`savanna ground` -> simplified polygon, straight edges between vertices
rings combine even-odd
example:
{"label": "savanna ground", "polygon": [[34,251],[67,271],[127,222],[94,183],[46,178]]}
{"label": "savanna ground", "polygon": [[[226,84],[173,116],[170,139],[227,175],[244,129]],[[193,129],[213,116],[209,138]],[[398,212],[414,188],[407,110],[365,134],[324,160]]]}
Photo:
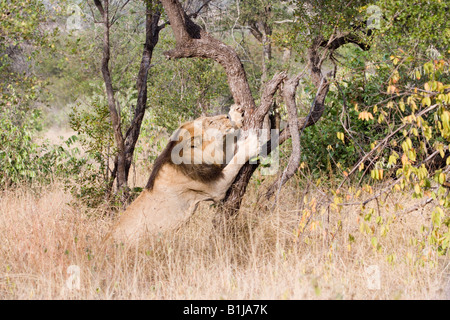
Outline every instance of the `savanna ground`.
{"label": "savanna ground", "polygon": [[[256,200],[264,187],[258,183],[257,174],[247,193],[241,213],[235,221],[235,235],[218,235],[212,226],[214,208],[207,204],[202,205],[186,225],[176,232],[147,239],[139,249],[127,250],[119,246],[103,245],[102,240],[114,222],[114,216],[105,216],[102,208],[90,209],[63,190],[61,183],[56,182],[37,191],[25,188],[2,191],[0,195],[0,262],[0,299],[450,299],[450,269],[448,256],[438,256],[426,246],[420,245],[427,235],[421,226],[430,224],[431,204],[403,215],[415,204],[408,195],[398,192],[382,198],[389,205],[378,207],[374,200],[362,211],[360,206],[345,206],[338,210],[324,206],[326,189],[315,187],[311,180],[308,188],[300,186],[300,180],[293,180],[280,192],[277,204]],[[350,203],[369,198],[376,188],[355,196],[348,189],[346,199]],[[137,173],[137,184],[144,183],[148,173]],[[70,265],[78,269],[80,282],[76,282],[78,273]],[[373,216],[366,215],[372,209]]]}

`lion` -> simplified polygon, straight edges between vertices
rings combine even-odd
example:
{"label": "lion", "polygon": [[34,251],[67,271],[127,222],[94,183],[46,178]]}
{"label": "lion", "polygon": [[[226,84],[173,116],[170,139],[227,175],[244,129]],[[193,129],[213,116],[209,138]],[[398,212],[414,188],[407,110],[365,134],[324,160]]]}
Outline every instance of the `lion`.
{"label": "lion", "polygon": [[149,180],[145,188],[120,217],[114,226],[110,234],[115,241],[130,244],[135,243],[144,236],[177,229],[191,217],[201,201],[219,201],[223,199],[244,163],[258,154],[258,139],[255,133],[249,132],[245,139],[240,137],[243,120],[243,109],[239,106],[233,105],[228,115],[221,115],[209,117],[203,117],[184,124],[175,131],[166,147],[155,161]]}

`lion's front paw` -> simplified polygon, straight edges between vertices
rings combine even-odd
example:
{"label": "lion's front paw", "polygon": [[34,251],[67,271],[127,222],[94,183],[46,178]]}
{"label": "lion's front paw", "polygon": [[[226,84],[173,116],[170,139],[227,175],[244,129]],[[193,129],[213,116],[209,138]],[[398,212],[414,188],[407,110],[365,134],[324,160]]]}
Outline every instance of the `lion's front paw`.
{"label": "lion's front paw", "polygon": [[245,157],[246,161],[247,161],[252,158],[257,156],[259,153],[259,141],[258,136],[255,131],[250,131],[239,148],[241,152],[245,152]]}

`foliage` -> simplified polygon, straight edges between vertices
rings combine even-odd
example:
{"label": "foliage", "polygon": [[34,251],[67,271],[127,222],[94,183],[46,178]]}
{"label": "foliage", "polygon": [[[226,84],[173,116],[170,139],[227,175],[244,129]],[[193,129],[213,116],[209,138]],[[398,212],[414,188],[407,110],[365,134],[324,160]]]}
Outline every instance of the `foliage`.
{"label": "foliage", "polygon": [[70,179],[74,169],[80,167],[84,160],[78,158],[78,149],[72,148],[77,137],[70,137],[64,144],[58,145],[53,145],[46,141],[36,141],[36,127],[38,127],[41,120],[40,110],[35,109],[20,117],[26,121],[19,124],[14,121],[18,113],[23,112],[10,109],[0,113],[0,183],[1,189],[18,185],[38,186],[44,184],[48,184],[58,178]]}
{"label": "foliage", "polygon": [[309,1],[293,1],[295,8],[294,14],[296,18],[297,22],[290,31],[281,39],[290,44],[295,44],[296,50],[302,50],[309,47],[312,40],[319,36],[326,40],[328,40],[332,34],[337,33],[343,34],[347,32],[353,32],[363,38],[368,34],[367,22],[370,15],[366,10],[372,2],[364,0],[351,2],[339,0],[325,2],[316,0]]}
{"label": "foliage", "polygon": [[[333,195],[328,208],[339,213],[350,195],[342,195],[343,184],[348,181],[355,195],[365,192],[372,194],[370,199],[359,203],[364,219],[361,223],[361,232],[369,236],[375,250],[382,250],[382,238],[394,221],[373,220],[376,209],[365,207],[371,201],[376,201],[378,210],[389,205],[380,198],[393,192],[403,192],[411,195],[413,199],[422,199],[414,209],[433,204],[430,213],[430,224],[422,227],[422,237],[414,239],[419,251],[430,250],[442,254],[447,254],[450,240],[449,215],[448,169],[450,161],[448,128],[450,93],[447,26],[445,17],[448,3],[439,1],[430,1],[418,6],[409,1],[380,1],[375,4],[382,14],[378,27],[371,32],[361,32],[360,36],[370,48],[366,53],[352,43],[340,49],[326,68],[332,68],[336,64],[338,72],[326,100],[327,107],[319,125],[305,129],[301,137],[302,151],[302,170],[307,167],[320,182],[325,173],[340,180],[339,187],[329,190]],[[326,2],[326,6],[313,2],[297,2],[296,16],[298,21],[291,31],[276,39],[278,45],[293,46],[304,58],[303,48],[307,48],[313,35],[326,39],[337,30],[342,33],[364,25],[368,18],[368,4],[360,1],[354,6],[345,9],[339,1]],[[316,91],[305,79],[298,95],[303,114],[307,113]],[[373,190],[379,183],[388,184],[377,196]],[[395,204],[395,212],[414,210],[403,208],[402,204]],[[338,15],[332,12],[337,5],[340,9]],[[373,231],[381,227],[378,235]]]}
{"label": "foliage", "polygon": [[[343,81],[342,92],[346,98],[330,93],[330,108],[325,117],[324,125],[304,139],[306,148],[307,163],[311,168],[329,166],[337,169],[339,174],[346,180],[349,174],[359,173],[359,184],[363,181],[370,184],[364,186],[363,190],[373,190],[370,186],[389,179],[390,186],[371,200],[377,200],[377,206],[388,205],[377,198],[382,194],[388,194],[393,191],[411,193],[412,198],[424,199],[420,207],[434,201],[434,208],[431,213],[431,225],[422,227],[424,237],[416,242],[421,251],[431,247],[440,254],[446,254],[449,248],[450,232],[448,226],[450,201],[447,178],[450,161],[448,146],[450,142],[450,92],[449,65],[447,61],[441,58],[436,60],[425,60],[420,68],[415,68],[418,60],[399,48],[396,55],[389,56],[376,65],[370,78],[362,83],[363,78],[354,77],[351,81]],[[339,193],[339,189],[335,191],[333,206],[339,212],[344,199]],[[374,236],[366,221],[361,224],[362,232]],[[340,127],[333,126],[342,115],[347,117],[347,124],[341,123]],[[323,161],[325,147],[329,150],[329,162],[325,165]],[[373,241],[378,249],[380,239],[373,236]],[[383,234],[388,226],[384,223],[378,224],[384,228]],[[342,110],[341,116],[333,114],[337,111]],[[367,215],[372,216],[375,210],[371,209]],[[355,160],[355,150],[361,151]],[[361,209],[367,212],[364,201]],[[317,142],[321,147],[312,149]],[[317,160],[312,159],[316,154],[320,155]],[[343,99],[340,105],[337,99]],[[365,90],[358,90],[362,85]],[[355,189],[357,195],[361,190]],[[339,104],[338,109],[332,107]],[[350,102],[345,107],[346,100]],[[399,203],[398,210],[402,208]]]}
{"label": "foliage", "polygon": [[55,36],[55,32],[48,31],[44,26],[48,21],[47,16],[48,12],[42,1],[28,0],[18,1],[0,1],[0,99],[0,183],[2,188],[22,183],[43,182],[51,181],[55,172],[61,169],[57,164],[63,151],[46,143],[38,143],[36,139],[37,133],[42,130],[42,109],[37,105],[42,102],[42,88],[44,81],[37,76],[32,67],[35,63],[35,59],[41,47],[52,47],[50,35]]}
{"label": "foliage", "polygon": [[2,0],[0,3],[0,11],[2,15],[2,19],[0,36],[1,42],[4,45],[8,44],[12,45],[16,45],[23,41],[31,40],[36,41],[40,38],[39,28],[40,24],[46,20],[46,11],[42,2],[38,0],[24,0],[12,1]]}
{"label": "foliage", "polygon": [[[2,113],[0,119],[0,144],[2,147],[0,151],[0,184],[5,186],[25,181],[30,181],[38,176],[41,170],[46,177],[51,167],[47,164],[40,155],[40,149],[38,145],[32,142],[32,123],[26,124],[16,125],[7,114]],[[39,113],[35,110],[30,117],[34,120],[39,118]]]}
{"label": "foliage", "polygon": [[[8,100],[10,104],[19,106],[21,110],[25,111],[33,105],[39,96],[39,92],[42,81],[36,77],[31,67],[38,48],[45,46],[50,46],[50,42],[47,36],[48,32],[44,31],[42,26],[47,20],[46,15],[47,11],[41,1],[33,0],[21,0],[19,1],[0,1],[0,80],[0,100],[4,106]],[[14,115],[16,119],[20,115]]]}
{"label": "foliage", "polygon": [[[85,154],[81,159],[85,160],[71,169],[72,180],[67,180],[66,187],[79,199],[91,207],[95,207],[104,202],[113,198],[111,190],[113,181],[111,177],[117,152],[114,143],[113,131],[110,124],[110,115],[103,88],[97,88],[92,96],[73,104],[69,117],[70,128],[77,132],[80,144]],[[162,126],[156,125],[157,121],[150,109],[143,121],[139,143],[134,158],[140,157],[146,163],[151,163],[167,143],[165,131]],[[117,93],[116,98],[119,106],[134,106],[137,99],[137,91],[131,87],[125,94]],[[131,111],[127,108],[121,108],[121,117],[125,128],[130,121]]]}
{"label": "foliage", "polygon": [[[450,84],[448,63],[441,59],[428,61],[423,66],[423,73],[418,80],[415,73],[410,77],[420,81],[422,86],[418,86],[406,93],[404,97],[391,100],[381,110],[395,107],[402,117],[401,136],[389,142],[393,145],[388,160],[376,162],[381,166],[374,169],[371,174],[373,179],[382,179],[382,166],[395,168],[398,183],[395,188],[402,190],[413,188],[413,198],[420,198],[425,197],[436,200],[436,204],[432,214],[432,222],[428,238],[429,244],[435,247],[440,254],[445,254],[450,245],[450,230],[448,226],[450,199],[446,174],[450,164],[450,157],[447,151],[450,143]],[[388,92],[397,93],[402,87],[399,76],[394,75],[389,82]],[[400,60],[407,64],[407,60],[400,56]],[[425,109],[430,112],[424,113]]]}
{"label": "foliage", "polygon": [[378,1],[377,4],[383,13],[384,22],[381,25],[381,32],[387,41],[394,40],[398,46],[405,48],[408,47],[415,47],[419,50],[425,51],[431,45],[440,51],[448,50],[449,46],[450,32],[450,28],[448,24],[448,16],[449,4],[447,1],[435,0],[421,2],[417,6],[417,2],[412,0],[402,1],[388,1]]}

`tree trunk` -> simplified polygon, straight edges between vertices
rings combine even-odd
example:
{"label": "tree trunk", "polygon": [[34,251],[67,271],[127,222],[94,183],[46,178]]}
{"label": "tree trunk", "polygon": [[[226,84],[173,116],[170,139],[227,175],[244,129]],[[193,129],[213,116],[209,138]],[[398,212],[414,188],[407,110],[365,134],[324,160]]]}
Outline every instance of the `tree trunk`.
{"label": "tree trunk", "polygon": [[153,51],[159,39],[159,33],[162,28],[158,26],[161,14],[158,0],[155,4],[151,1],[145,1],[146,5],[146,38],[139,71],[137,77],[136,86],[138,93],[137,102],[134,111],[134,117],[126,133],[125,144],[125,168],[126,178],[128,179],[130,169],[136,144],[139,137],[141,127],[147,105],[147,87],[148,73],[151,66],[151,62]]}
{"label": "tree trunk", "polygon": [[101,68],[106,90],[108,105],[110,113],[111,124],[112,124],[116,145],[118,150],[117,161],[117,169],[116,173],[117,189],[126,193],[128,188],[126,172],[125,167],[126,167],[124,139],[121,128],[121,119],[116,107],[116,103],[109,66],[110,56],[110,30],[109,5],[109,0],[104,0],[102,5],[101,0],[95,0],[94,2],[102,16],[102,22],[104,26],[103,41],[103,55]]}
{"label": "tree trunk", "polygon": [[150,68],[152,55],[154,49],[159,39],[159,33],[162,28],[158,24],[161,14],[159,5],[159,1],[144,0],[146,7],[146,38],[136,85],[138,93],[138,97],[134,112],[133,119],[124,137],[122,131],[120,114],[117,109],[109,65],[110,57],[110,33],[111,21],[109,15],[109,0],[93,0],[102,17],[102,22],[104,26],[102,69],[102,74],[104,79],[111,121],[113,128],[114,136],[117,149],[117,154],[114,163],[114,169],[108,187],[112,189],[114,178],[117,186],[117,193],[121,196],[121,200],[124,204],[128,200],[129,196],[128,178],[131,165],[136,144],[139,137],[141,126],[147,104],[147,88],[148,72]]}
{"label": "tree trunk", "polygon": [[[313,125],[319,120],[323,113],[325,106],[325,100],[329,87],[329,82],[322,76],[321,69],[321,65],[323,61],[320,57],[318,49],[321,37],[314,40],[312,45],[308,52],[309,65],[310,75],[313,82],[319,89],[315,99],[312,104],[311,111],[309,117],[298,119],[298,128],[304,128]],[[216,223],[222,221],[226,220],[235,215],[239,210],[248,184],[253,174],[257,167],[257,164],[251,164],[247,163],[241,170],[231,188],[229,189],[221,207],[217,211],[215,219]],[[282,143],[290,137],[289,126],[280,133],[278,144]],[[262,121],[260,117],[255,117],[253,125],[253,129],[257,127],[259,121]],[[273,141],[266,142],[266,149],[270,152]],[[261,114],[269,110],[264,110],[260,107],[257,114]],[[274,192],[269,189],[267,196],[270,197]],[[295,150],[296,154],[301,151]],[[288,181],[284,180],[282,184]]]}
{"label": "tree trunk", "polygon": [[268,79],[270,70],[269,69],[272,57],[272,45],[271,41],[272,31],[270,27],[264,22],[265,23],[260,23],[257,25],[261,25],[261,30],[262,36],[261,40],[263,48],[262,57],[262,69],[261,84],[264,85]]}

